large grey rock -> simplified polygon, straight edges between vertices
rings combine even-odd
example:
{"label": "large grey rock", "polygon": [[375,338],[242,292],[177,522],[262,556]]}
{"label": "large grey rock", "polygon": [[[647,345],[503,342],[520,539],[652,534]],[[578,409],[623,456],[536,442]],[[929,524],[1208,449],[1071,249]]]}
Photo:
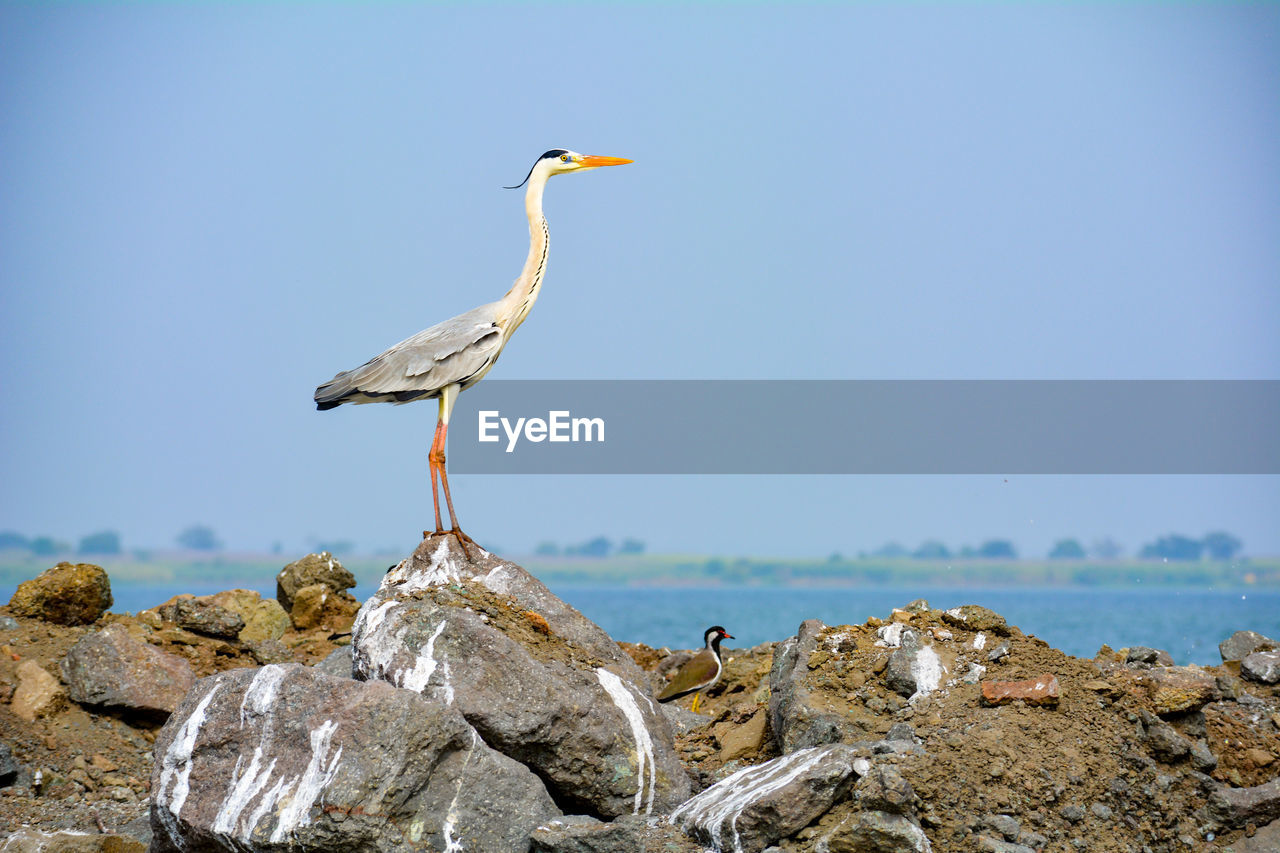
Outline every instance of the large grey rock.
{"label": "large grey rock", "polygon": [[831,853],[931,853],[932,848],[929,840],[918,824],[910,818],[903,815],[879,811],[862,811],[856,813],[833,828],[821,841],[819,847]]}
{"label": "large grey rock", "polygon": [[277,599],[286,612],[292,612],[295,601],[295,597],[299,590],[317,584],[323,584],[335,592],[342,592],[356,586],[356,580],[350,571],[345,568],[328,551],[317,554],[313,553],[285,566],[277,575]]}
{"label": "large grey rock", "polygon": [[820,621],[813,619],[802,622],[796,635],[776,645],[769,680],[769,712],[773,735],[783,753],[790,753],[799,749],[830,744],[857,737],[861,734],[840,716],[817,708],[808,684],[808,660],[817,648],[821,632],[827,627]]}
{"label": "large grey rock", "polygon": [[533,828],[560,815],[542,784],[528,769],[488,748],[455,710],[387,684],[332,678],[298,663],[228,671],[199,680],[157,737],[151,778],[153,853],[251,850],[266,853],[424,850],[526,852]]}
{"label": "large grey rock", "polygon": [[94,622],[114,603],[107,574],[101,567],[91,564],[74,564],[63,562],[43,572],[35,578],[19,584],[8,605],[14,615],[41,619],[45,621],[68,626],[86,625]]}
{"label": "large grey rock", "polygon": [[196,679],[188,661],[133,638],[122,624],[113,624],[82,638],[69,650],[61,664],[61,673],[71,699],[79,703],[121,709],[155,715],[168,714],[174,710]]}
{"label": "large grey rock", "polygon": [[1219,644],[1218,648],[1223,661],[1241,661],[1253,652],[1260,650],[1271,650],[1277,648],[1278,644],[1273,640],[1259,633],[1249,630],[1234,632],[1230,637]]}
{"label": "large grey rock", "polygon": [[645,682],[636,664],[602,630],[559,599],[522,568],[476,549],[472,562],[451,537],[431,537],[410,558],[388,572],[378,592],[362,608],[353,629],[353,672],[357,678],[384,680],[458,709],[489,745],[533,769],[546,782],[559,803],[576,812],[607,818],[629,813],[665,813],[688,796],[689,780],[676,754],[669,725],[648,694],[634,685]]}
{"label": "large grey rock", "polygon": [[1248,679],[1267,684],[1275,684],[1280,681],[1280,651],[1255,651],[1244,658],[1241,662],[1241,675]]}
{"label": "large grey rock", "polygon": [[1249,823],[1257,825],[1268,823],[1280,817],[1280,777],[1263,784],[1247,788],[1234,788],[1222,787],[1213,792],[1209,797],[1208,804],[1210,813],[1221,822],[1230,826],[1243,826]]}
{"label": "large grey rock", "polygon": [[759,765],[744,768],[685,802],[671,815],[671,821],[694,837],[717,850],[732,850],[736,853],[754,853],[799,830],[823,814],[844,797],[857,777],[855,766],[857,755],[852,747],[838,744],[801,750]]}

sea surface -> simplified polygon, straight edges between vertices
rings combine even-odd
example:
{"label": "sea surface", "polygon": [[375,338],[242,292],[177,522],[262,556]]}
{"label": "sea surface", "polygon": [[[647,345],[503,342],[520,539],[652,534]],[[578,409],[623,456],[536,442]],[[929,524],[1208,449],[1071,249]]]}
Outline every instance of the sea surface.
{"label": "sea surface", "polygon": [[[1015,587],[995,589],[945,587],[927,588],[862,587],[852,588],[773,587],[645,587],[552,585],[552,590],[618,640],[645,643],[653,647],[688,648],[700,646],[704,629],[718,623],[736,638],[725,646],[743,648],[792,636],[803,619],[816,618],[830,625],[863,623],[868,617],[888,618],[891,610],[923,597],[936,609],[978,603],[1003,615],[1010,623],[1072,655],[1091,658],[1104,643],[1116,649],[1140,645],[1166,649],[1179,664],[1220,664],[1217,644],[1237,630],[1247,629],[1280,639],[1280,589]],[[210,594],[227,586],[113,584],[114,612],[135,612],[158,604],[179,593]],[[362,602],[377,589],[368,583],[352,591]],[[258,590],[266,597],[275,597],[274,582]]]}

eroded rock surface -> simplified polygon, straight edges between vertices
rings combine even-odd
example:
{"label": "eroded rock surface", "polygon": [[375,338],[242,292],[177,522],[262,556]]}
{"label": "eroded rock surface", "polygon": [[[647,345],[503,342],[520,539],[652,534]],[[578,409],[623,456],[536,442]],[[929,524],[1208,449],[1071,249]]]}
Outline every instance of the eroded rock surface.
{"label": "eroded rock surface", "polygon": [[607,818],[629,813],[662,814],[688,797],[688,778],[677,757],[667,721],[639,683],[646,683],[635,663],[598,627],[556,597],[520,567],[479,551],[473,563],[449,536],[425,540],[414,555],[387,573],[380,589],[362,608],[353,631],[353,669],[357,678],[381,679],[457,709],[491,746],[536,770],[565,809]]}
{"label": "eroded rock surface", "polygon": [[301,851],[324,853],[418,849],[444,851],[526,851],[533,828],[560,815],[542,783],[526,768],[490,749],[454,709],[384,683],[332,678],[312,668],[293,664],[229,671],[199,681],[156,739],[152,777],[153,853],[212,850]]}

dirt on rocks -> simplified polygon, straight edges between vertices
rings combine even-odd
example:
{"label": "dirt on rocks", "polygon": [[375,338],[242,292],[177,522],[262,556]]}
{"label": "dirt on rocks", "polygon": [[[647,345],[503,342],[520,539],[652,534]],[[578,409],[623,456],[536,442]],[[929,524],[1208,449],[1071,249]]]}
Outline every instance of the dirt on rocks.
{"label": "dirt on rocks", "polygon": [[[1244,850],[1276,829],[1253,819],[1235,820],[1213,804],[1216,791],[1256,787],[1280,778],[1280,687],[1244,679],[1237,663],[1205,668],[1162,665],[1153,650],[1101,650],[1093,660],[1072,657],[990,614],[936,611],[921,605],[858,625],[820,626],[811,652],[798,664],[813,711],[839,720],[839,740],[864,745],[908,782],[912,813],[936,851],[1152,851]],[[91,625],[64,626],[0,609],[0,741],[11,749],[16,778],[0,789],[0,837],[24,828],[116,834],[146,842],[151,750],[162,720],[143,714],[87,707],[54,695],[28,720],[16,698],[25,665],[35,664],[57,682],[68,650],[86,635],[118,623],[134,637],[185,660],[197,676],[284,660],[313,665],[350,640],[328,626],[305,630],[290,627],[276,641],[248,642],[203,635],[163,620],[157,608],[134,615],[106,613]],[[780,756],[770,704],[779,643],[725,650],[722,680],[701,699],[700,715],[687,714],[692,695],[672,702],[677,751],[698,792],[742,769]],[[440,595],[465,596],[468,604],[513,633],[546,636],[545,619],[469,589],[449,588]],[[909,629],[936,656],[940,677],[910,693],[902,685],[894,640]],[[788,853],[813,850],[860,807],[852,797],[776,846]],[[654,692],[689,653],[623,643],[623,648],[650,677]],[[996,683],[1008,686],[1007,695],[983,687]]]}
{"label": "dirt on rocks", "polygon": [[[152,715],[82,706],[63,697],[29,721],[14,712],[13,697],[20,683],[19,668],[24,662],[33,663],[58,680],[61,662],[78,640],[113,623],[123,625],[133,636],[188,661],[197,678],[232,668],[261,666],[250,644],[196,634],[161,620],[156,608],[134,615],[106,613],[91,625],[65,626],[12,614],[8,607],[0,607],[0,743],[7,744],[19,769],[13,783],[0,789],[0,838],[27,826],[45,831],[64,830],[129,835],[135,838],[149,839],[148,817],[152,746],[163,721]],[[321,628],[309,631],[287,630],[278,641],[281,656],[307,665],[316,663],[350,639]]]}
{"label": "dirt on rocks", "polygon": [[[1129,661],[1126,652],[1103,648],[1093,661],[1072,657],[1009,625],[972,630],[939,610],[895,611],[890,620],[871,619],[862,625],[824,626],[806,662],[809,702],[816,710],[845,720],[843,741],[873,743],[906,736],[916,748],[876,759],[894,765],[915,793],[920,823],[936,851],[1014,850],[1143,851],[1226,850],[1255,833],[1254,824],[1226,825],[1208,809],[1210,794],[1222,785],[1254,786],[1280,777],[1280,689],[1240,678],[1238,666],[1175,667]],[[778,756],[775,734],[767,730],[756,748],[724,758],[745,723],[759,716],[770,730],[768,709],[773,643],[750,650],[724,650],[726,666],[721,680],[701,702],[709,724],[680,736],[676,742],[700,789],[738,769]],[[937,688],[907,697],[890,686],[889,661],[894,649],[884,641],[886,626],[910,628],[937,654],[943,670]],[[1028,698],[994,705],[983,697],[983,682],[1043,682],[1056,678],[1057,698],[1038,705]],[[849,818],[856,804],[847,802],[778,846],[785,851],[809,850],[833,826]],[[624,644],[640,666],[657,674],[683,653]]]}

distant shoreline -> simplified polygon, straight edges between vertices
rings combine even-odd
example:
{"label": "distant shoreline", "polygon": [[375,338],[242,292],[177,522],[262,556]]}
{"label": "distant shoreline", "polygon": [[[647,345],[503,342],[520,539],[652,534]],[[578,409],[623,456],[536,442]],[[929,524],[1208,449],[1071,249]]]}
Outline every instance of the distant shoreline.
{"label": "distant shoreline", "polygon": [[[904,558],[795,559],[642,554],[595,557],[505,556],[551,585],[825,588],[875,588],[925,586],[967,588],[1000,587],[1130,588],[1135,586],[1240,589],[1280,589],[1280,557],[1260,557],[1225,561],[965,559],[931,560]],[[272,584],[279,570],[304,554],[156,553],[144,555],[0,555],[0,592],[11,589],[61,561],[94,563],[103,567],[114,582],[127,583],[214,585]],[[337,555],[362,586],[377,583],[398,558],[390,555]]]}

